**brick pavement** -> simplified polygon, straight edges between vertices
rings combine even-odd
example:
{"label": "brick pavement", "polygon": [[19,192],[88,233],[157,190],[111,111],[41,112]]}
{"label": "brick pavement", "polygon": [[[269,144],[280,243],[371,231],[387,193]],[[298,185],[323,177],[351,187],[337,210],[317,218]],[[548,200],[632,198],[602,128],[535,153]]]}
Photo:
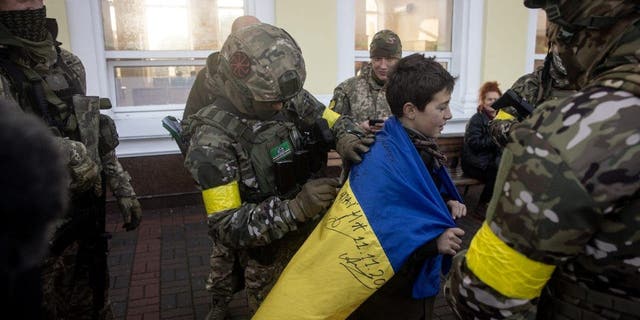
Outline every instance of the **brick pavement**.
{"label": "brick pavement", "polygon": [[[205,219],[203,206],[196,205],[174,208],[165,208],[145,210],[142,223],[136,231],[126,232],[120,227],[121,217],[111,209],[107,217],[107,230],[113,234],[110,242],[109,265],[111,274],[110,297],[116,319],[148,320],[153,319],[203,319],[208,311],[209,297],[203,285],[208,272],[208,263],[210,247]],[[459,224],[467,233],[464,238],[463,246],[467,247],[472,236],[481,224],[479,220],[469,216],[459,220]],[[230,307],[231,319],[236,320],[247,318],[247,310],[241,292],[235,298]],[[435,301],[435,319],[454,319],[453,314],[440,294]],[[473,202],[469,201],[469,207],[473,208]],[[472,196],[480,191],[472,192]]]}

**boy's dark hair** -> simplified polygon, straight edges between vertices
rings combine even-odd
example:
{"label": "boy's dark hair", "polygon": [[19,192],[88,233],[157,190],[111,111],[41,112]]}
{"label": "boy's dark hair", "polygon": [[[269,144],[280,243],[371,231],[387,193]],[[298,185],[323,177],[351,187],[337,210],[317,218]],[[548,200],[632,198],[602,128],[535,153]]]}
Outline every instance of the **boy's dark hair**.
{"label": "boy's dark hair", "polygon": [[392,112],[395,116],[400,117],[403,115],[403,107],[405,103],[409,102],[413,104],[422,112],[428,103],[432,100],[434,95],[444,89],[448,92],[452,92],[455,84],[455,79],[440,63],[436,62],[434,57],[424,57],[424,55],[415,53],[399,60],[388,78],[386,86],[386,98]]}

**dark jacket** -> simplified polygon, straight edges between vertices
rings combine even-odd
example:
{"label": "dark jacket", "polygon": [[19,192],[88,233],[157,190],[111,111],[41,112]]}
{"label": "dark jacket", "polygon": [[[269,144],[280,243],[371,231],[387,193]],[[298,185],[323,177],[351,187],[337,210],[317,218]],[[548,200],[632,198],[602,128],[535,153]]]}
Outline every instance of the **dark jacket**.
{"label": "dark jacket", "polygon": [[468,123],[466,128],[463,148],[462,153],[462,165],[463,171],[471,171],[467,168],[474,168],[482,170],[489,168],[497,168],[501,153],[499,147],[493,141],[489,129],[489,117],[481,112],[479,112],[472,116]]}

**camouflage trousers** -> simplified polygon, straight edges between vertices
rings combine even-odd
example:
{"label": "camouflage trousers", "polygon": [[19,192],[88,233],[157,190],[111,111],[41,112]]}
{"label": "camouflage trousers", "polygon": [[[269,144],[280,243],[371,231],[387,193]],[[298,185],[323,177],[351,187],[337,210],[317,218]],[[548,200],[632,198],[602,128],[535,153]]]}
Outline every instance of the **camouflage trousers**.
{"label": "camouflage trousers", "polygon": [[[108,298],[108,272],[98,276],[91,272],[91,263],[94,263],[93,256],[89,249],[74,242],[65,248],[60,255],[52,255],[46,258],[42,269],[43,301],[46,319],[114,319]],[[105,277],[104,293],[99,294],[94,290],[91,277],[96,276]],[[104,301],[94,301],[99,297],[104,297]]]}

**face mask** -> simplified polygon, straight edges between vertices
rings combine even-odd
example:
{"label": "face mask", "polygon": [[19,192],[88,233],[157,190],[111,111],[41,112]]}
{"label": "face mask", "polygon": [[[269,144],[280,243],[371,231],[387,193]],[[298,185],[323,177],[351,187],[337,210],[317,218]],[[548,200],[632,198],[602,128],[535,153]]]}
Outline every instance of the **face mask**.
{"label": "face mask", "polygon": [[48,32],[46,28],[46,10],[44,6],[43,8],[31,10],[0,11],[0,21],[14,36],[36,42],[45,40]]}

